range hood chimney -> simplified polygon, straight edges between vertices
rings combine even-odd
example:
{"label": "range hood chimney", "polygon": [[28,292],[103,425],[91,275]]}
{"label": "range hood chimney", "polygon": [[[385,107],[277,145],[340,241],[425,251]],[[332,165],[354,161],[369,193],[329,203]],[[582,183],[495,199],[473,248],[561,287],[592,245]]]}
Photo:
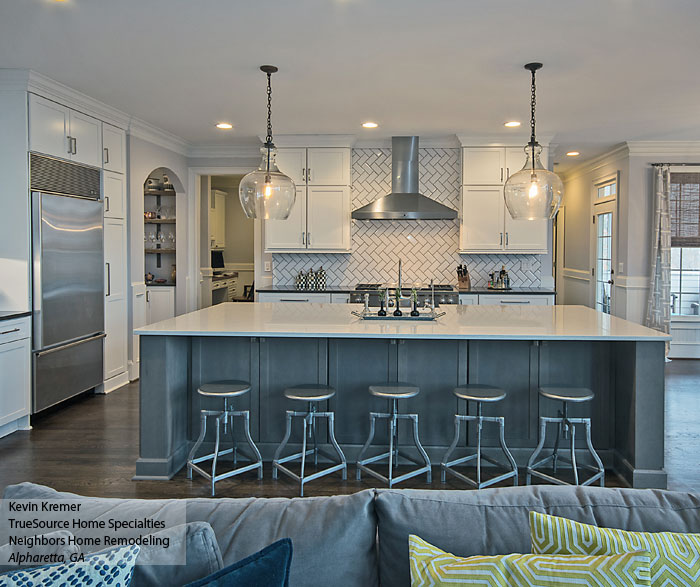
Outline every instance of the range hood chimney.
{"label": "range hood chimney", "polygon": [[419,166],[418,158],[419,148],[419,136],[403,136],[401,137],[392,137],[392,193],[377,199],[369,204],[359,208],[352,213],[352,218],[362,220],[433,220],[454,219],[458,216],[455,210],[437,202],[419,193],[419,180],[418,176]]}

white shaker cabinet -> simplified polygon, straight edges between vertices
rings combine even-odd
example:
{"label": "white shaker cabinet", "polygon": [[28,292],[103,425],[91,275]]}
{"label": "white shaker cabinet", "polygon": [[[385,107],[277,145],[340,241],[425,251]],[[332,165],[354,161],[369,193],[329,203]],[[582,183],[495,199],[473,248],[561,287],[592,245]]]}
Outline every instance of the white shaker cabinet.
{"label": "white shaker cabinet", "polygon": [[103,169],[118,173],[125,173],[126,165],[126,132],[123,130],[103,122],[102,132],[103,140],[102,150],[103,158]]}
{"label": "white shaker cabinet", "polygon": [[126,211],[126,188],[124,176],[115,172],[104,171],[103,176],[103,190],[104,212],[105,218],[115,218],[124,219]]}
{"label": "white shaker cabinet", "polygon": [[107,380],[127,372],[127,366],[128,324],[127,309],[127,264],[126,229],[124,221],[120,219],[106,218],[104,224],[105,287],[105,304],[104,311],[106,336],[104,346],[104,371],[105,385],[109,385]]}
{"label": "white shaker cabinet", "polygon": [[505,180],[506,166],[505,153],[505,149],[501,147],[466,147],[462,152],[463,185],[502,185]]}
{"label": "white shaker cabinet", "polygon": [[174,317],[175,313],[175,288],[172,286],[153,286],[146,289],[146,317],[147,325]]}
{"label": "white shaker cabinet", "polygon": [[41,97],[30,93],[29,98],[29,149],[33,151],[62,158],[97,167],[102,167],[102,123],[97,119]]}
{"label": "white shaker cabinet", "polygon": [[0,372],[2,376],[0,380],[0,437],[21,428],[17,420],[27,417],[30,413],[31,403],[30,372],[31,350],[29,317],[0,321]]}
{"label": "white shaker cabinet", "polygon": [[351,243],[350,148],[334,147],[303,148],[278,148],[276,158],[279,169],[293,180],[297,188],[296,201],[287,220],[269,220],[265,222],[265,251],[270,252],[350,252]]}
{"label": "white shaker cabinet", "polygon": [[460,250],[485,252],[503,250],[504,240],[503,214],[504,210],[503,189],[499,186],[462,186],[462,205],[460,227]]}

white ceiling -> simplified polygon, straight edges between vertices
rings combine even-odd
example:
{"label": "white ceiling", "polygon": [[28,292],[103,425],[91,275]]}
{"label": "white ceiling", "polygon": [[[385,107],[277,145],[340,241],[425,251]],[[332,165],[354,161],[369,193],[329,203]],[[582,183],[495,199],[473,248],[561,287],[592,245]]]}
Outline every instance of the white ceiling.
{"label": "white ceiling", "polygon": [[[538,133],[554,135],[558,155],[575,147],[585,159],[623,140],[700,140],[700,76],[698,72],[700,4],[697,0],[381,0],[66,0],[0,0],[0,66],[32,69],[182,137],[190,143],[207,145],[249,143],[265,131],[265,79],[258,66],[267,62],[281,67],[273,78],[275,134],[322,133],[357,134],[361,139],[415,133],[424,137],[463,133],[508,136],[502,122],[518,118],[526,130],[529,108],[529,75],[521,65],[539,59],[546,65],[538,76]],[[231,120],[236,129],[226,132],[213,128],[218,120]],[[381,128],[371,131],[359,128],[362,121],[377,120]]]}

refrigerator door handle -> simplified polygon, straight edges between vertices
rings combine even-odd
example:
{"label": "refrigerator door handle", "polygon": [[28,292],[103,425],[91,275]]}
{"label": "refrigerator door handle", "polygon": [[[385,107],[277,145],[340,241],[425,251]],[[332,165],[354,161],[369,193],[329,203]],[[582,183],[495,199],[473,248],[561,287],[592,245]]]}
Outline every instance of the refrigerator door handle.
{"label": "refrigerator door handle", "polygon": [[105,266],[106,264],[107,274],[107,290],[106,297],[109,297],[111,294],[111,270],[110,263],[106,261]]}
{"label": "refrigerator door handle", "polygon": [[35,357],[40,357],[59,351],[79,345],[90,341],[102,339],[106,337],[106,333],[101,333],[94,336],[83,339],[64,345],[35,353]]}

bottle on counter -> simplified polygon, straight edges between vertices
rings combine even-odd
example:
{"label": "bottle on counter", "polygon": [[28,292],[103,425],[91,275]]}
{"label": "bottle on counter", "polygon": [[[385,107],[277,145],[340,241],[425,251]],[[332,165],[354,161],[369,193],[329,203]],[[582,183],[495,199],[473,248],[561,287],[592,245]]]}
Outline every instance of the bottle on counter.
{"label": "bottle on counter", "polygon": [[417,291],[414,287],[411,292],[411,297],[412,309],[410,313],[411,317],[416,317],[420,315],[417,307],[418,301],[418,296]]}
{"label": "bottle on counter", "polygon": [[321,265],[319,270],[315,274],[316,285],[316,289],[322,290],[326,290],[327,280],[326,272]]}
{"label": "bottle on counter", "polygon": [[396,308],[393,313],[394,316],[399,317],[403,315],[403,314],[400,308],[400,299],[401,293],[399,289],[397,289],[399,288],[395,289],[395,298]]}
{"label": "bottle on counter", "polygon": [[382,316],[382,317],[387,315],[387,313],[385,309],[385,304],[386,290],[382,289],[380,289],[378,293],[379,300],[380,304],[380,308],[378,311],[378,316]]}
{"label": "bottle on counter", "polygon": [[312,268],[310,268],[306,276],[306,285],[305,289],[309,290],[313,290],[316,289],[316,283],[315,274]]}

